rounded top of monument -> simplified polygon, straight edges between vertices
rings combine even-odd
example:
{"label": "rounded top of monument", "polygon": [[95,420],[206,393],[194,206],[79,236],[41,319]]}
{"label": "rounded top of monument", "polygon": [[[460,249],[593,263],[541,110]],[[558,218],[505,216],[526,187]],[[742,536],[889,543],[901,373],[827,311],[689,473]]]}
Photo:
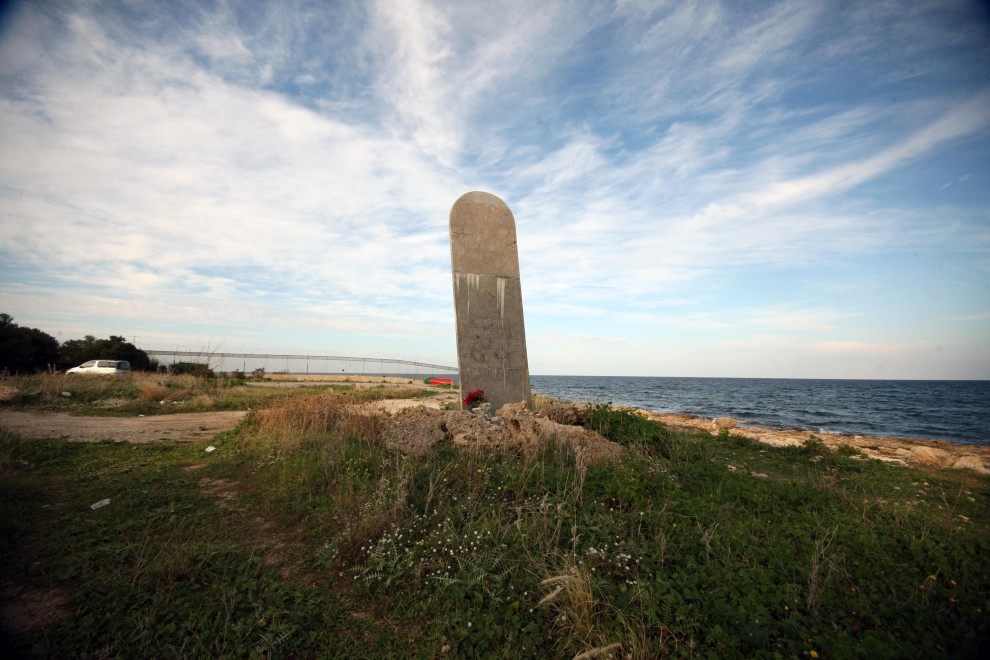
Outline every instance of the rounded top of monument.
{"label": "rounded top of monument", "polygon": [[463,194],[454,204],[455,207],[460,204],[480,204],[505,208],[508,209],[507,204],[498,197],[490,193],[479,191],[473,191]]}

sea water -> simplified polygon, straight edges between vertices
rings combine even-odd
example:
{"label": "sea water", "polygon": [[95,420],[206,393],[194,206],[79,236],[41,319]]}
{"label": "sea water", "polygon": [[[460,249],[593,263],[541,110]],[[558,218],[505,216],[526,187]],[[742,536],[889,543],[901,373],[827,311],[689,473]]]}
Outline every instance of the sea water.
{"label": "sea water", "polygon": [[708,418],[732,416],[744,424],[773,428],[808,430],[825,433],[906,438],[937,439],[969,444],[990,444],[990,381],[915,381],[643,377],[531,376],[532,390],[537,393],[580,403],[611,401],[614,405],[631,406],[657,412],[689,413]]}

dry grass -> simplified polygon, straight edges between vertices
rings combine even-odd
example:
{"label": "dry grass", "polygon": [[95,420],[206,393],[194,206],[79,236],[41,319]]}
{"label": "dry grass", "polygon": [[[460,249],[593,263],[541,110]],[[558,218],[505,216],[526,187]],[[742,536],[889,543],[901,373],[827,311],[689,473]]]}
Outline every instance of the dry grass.
{"label": "dry grass", "polygon": [[554,625],[568,640],[571,647],[583,649],[578,655],[590,658],[608,654],[618,647],[606,640],[598,619],[600,614],[591,574],[584,566],[568,561],[563,571],[542,581],[540,585],[553,590],[540,601],[541,606],[554,608],[558,614]]}
{"label": "dry grass", "polygon": [[215,402],[213,397],[207,394],[201,394],[190,399],[186,404],[187,407],[198,410],[207,410],[213,408]]}
{"label": "dry grass", "polygon": [[558,399],[548,396],[540,394],[533,394],[531,398],[532,409],[536,412],[542,412],[545,407],[562,404],[564,402]]}
{"label": "dry grass", "polygon": [[332,435],[342,437],[360,437],[373,446],[381,437],[381,417],[374,415],[362,414],[353,407],[354,397],[338,394],[320,394],[316,395],[294,395],[279,399],[257,410],[255,414],[257,437],[267,443],[276,443],[285,448],[297,446],[307,440]]}
{"label": "dry grass", "polygon": [[84,376],[61,373],[43,373],[27,376],[14,376],[3,379],[4,384],[15,387],[26,395],[39,395],[48,399],[56,399],[62,396],[62,392],[72,392],[74,397],[89,400],[99,399],[109,392],[131,391],[135,399],[147,401],[188,399],[203,394],[216,387],[215,383],[205,378],[188,375],[163,375],[151,373],[135,372],[125,376]]}
{"label": "dry grass", "polygon": [[137,388],[139,392],[139,399],[145,401],[159,401],[164,399],[168,392],[168,390],[162,382],[153,380],[143,380],[137,383]]}
{"label": "dry grass", "polygon": [[341,397],[332,395],[304,395],[278,400],[256,411],[255,418],[260,435],[275,439],[282,439],[294,436],[310,435],[323,433],[339,426],[344,414]]}
{"label": "dry grass", "polygon": [[843,572],[841,554],[829,550],[839,529],[837,525],[835,527],[823,529],[819,529],[818,536],[815,541],[814,551],[811,558],[806,601],[806,605],[811,613],[818,615],[822,593],[836,575]]}

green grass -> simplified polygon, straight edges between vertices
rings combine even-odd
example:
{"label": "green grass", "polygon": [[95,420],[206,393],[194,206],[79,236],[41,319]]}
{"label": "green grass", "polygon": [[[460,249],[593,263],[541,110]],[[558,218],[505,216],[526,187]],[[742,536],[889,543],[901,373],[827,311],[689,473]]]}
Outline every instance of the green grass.
{"label": "green grass", "polygon": [[[801,448],[772,448],[736,436],[681,433],[604,405],[588,410],[587,424],[628,447],[621,464],[583,464],[569,449],[550,443],[535,455],[439,446],[422,457],[404,457],[381,444],[377,425],[346,411],[347,394],[283,398],[210,442],[219,449],[207,455],[201,445],[66,444],[0,435],[0,545],[5,558],[3,581],[28,594],[62,594],[61,617],[13,636],[16,651],[32,656],[145,655],[568,657],[597,648],[629,656],[780,657],[981,657],[990,633],[990,491],[987,480],[962,471],[920,471],[830,451],[813,441]],[[96,511],[88,506],[105,497],[112,503]]]}

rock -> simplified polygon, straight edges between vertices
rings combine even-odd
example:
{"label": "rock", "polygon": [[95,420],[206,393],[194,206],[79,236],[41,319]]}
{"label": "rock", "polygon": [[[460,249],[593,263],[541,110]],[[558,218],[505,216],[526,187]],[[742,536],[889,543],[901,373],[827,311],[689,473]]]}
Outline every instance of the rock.
{"label": "rock", "polygon": [[713,420],[713,425],[716,430],[720,430],[724,429],[726,430],[735,428],[737,424],[737,420],[733,418],[727,417],[720,417]]}
{"label": "rock", "polygon": [[21,398],[21,393],[17,388],[6,386],[0,386],[0,403],[7,403],[12,404],[20,402]]}
{"label": "rock", "polygon": [[[432,447],[448,438],[448,431],[445,421],[445,416],[441,411],[421,406],[399,410],[395,415],[384,420],[381,432],[382,441],[408,455],[420,456],[428,452]],[[464,413],[475,419],[481,419],[469,413]]]}
{"label": "rock", "polygon": [[946,467],[952,464],[952,456],[949,452],[944,450],[926,446],[918,446],[911,449],[908,459],[910,463],[922,464]]}
{"label": "rock", "polygon": [[619,458],[623,452],[622,447],[616,443],[606,439],[597,433],[580,427],[557,423],[553,420],[534,417],[525,402],[507,404],[498,410],[497,416],[505,421],[508,429],[510,442],[527,447],[538,448],[548,440],[555,439],[560,443],[570,445],[578,455],[590,461]]}
{"label": "rock", "polygon": [[567,425],[578,426],[583,425],[585,418],[585,409],[577,405],[569,404],[552,404],[543,408],[541,412],[544,417],[557,423]]}
{"label": "rock", "polygon": [[539,452],[552,440],[571,447],[578,456],[587,461],[619,458],[623,452],[622,447],[592,431],[576,426],[560,424],[550,419],[535,416],[524,402],[503,405],[490,421],[463,411],[447,413],[444,417],[447,432],[453,444],[473,447],[502,446],[514,448],[527,453]]}
{"label": "rock", "polygon": [[983,473],[989,472],[984,467],[983,461],[976,455],[969,454],[959,457],[951,466],[956,469],[968,469]]}
{"label": "rock", "polygon": [[447,434],[453,444],[473,446],[487,446],[499,444],[505,444],[506,431],[501,421],[489,420],[484,417],[475,415],[467,411],[458,411],[444,414],[444,422],[447,430]]}

